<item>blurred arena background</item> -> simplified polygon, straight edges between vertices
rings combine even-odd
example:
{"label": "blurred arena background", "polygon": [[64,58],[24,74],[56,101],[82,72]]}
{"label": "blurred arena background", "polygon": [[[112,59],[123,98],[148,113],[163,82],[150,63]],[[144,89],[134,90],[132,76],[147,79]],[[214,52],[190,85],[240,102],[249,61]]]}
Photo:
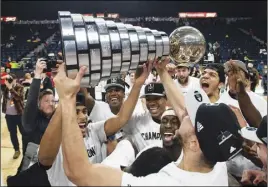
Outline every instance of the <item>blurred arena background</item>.
{"label": "blurred arena background", "polygon": [[[12,1],[2,1],[1,28],[1,73],[6,72],[11,72],[16,74],[22,83],[25,78],[25,74],[33,71],[36,61],[38,57],[56,56],[61,50],[61,39],[57,17],[57,11],[69,11],[95,17],[102,17],[120,22],[129,23],[140,26],[163,31],[169,34],[176,28],[185,25],[193,26],[202,32],[205,37],[207,44],[207,51],[204,57],[199,63],[200,66],[210,63],[224,63],[230,59],[238,59],[258,70],[259,82],[255,92],[266,97],[267,90],[267,1],[167,1],[137,1],[125,2],[109,1],[105,2],[99,1]],[[12,157],[13,152],[5,122],[4,116],[2,113],[1,118],[1,165],[4,181],[8,175],[13,175],[17,169],[20,159],[13,160]],[[102,100],[102,88],[100,84],[90,93],[98,100]]]}

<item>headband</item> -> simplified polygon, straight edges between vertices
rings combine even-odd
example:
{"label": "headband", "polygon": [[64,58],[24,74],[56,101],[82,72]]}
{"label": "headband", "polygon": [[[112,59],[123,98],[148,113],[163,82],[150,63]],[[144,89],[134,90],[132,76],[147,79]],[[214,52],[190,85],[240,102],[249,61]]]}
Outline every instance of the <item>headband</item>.
{"label": "headband", "polygon": [[172,116],[176,116],[175,111],[173,109],[169,109],[167,110],[162,114],[161,119],[162,121],[162,118],[168,115]]}

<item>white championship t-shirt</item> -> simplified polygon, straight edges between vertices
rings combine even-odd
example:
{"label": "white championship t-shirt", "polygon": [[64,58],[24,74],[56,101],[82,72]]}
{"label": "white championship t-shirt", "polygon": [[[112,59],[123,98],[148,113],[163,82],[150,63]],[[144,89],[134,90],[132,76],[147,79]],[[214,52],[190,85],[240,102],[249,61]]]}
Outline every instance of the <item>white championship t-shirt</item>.
{"label": "white championship t-shirt", "polygon": [[[108,103],[101,101],[96,101],[95,99],[95,104],[89,116],[89,119],[93,121],[91,122],[95,122],[104,121],[114,116],[115,116],[111,111],[111,110]],[[102,144],[102,149],[101,147],[103,158],[106,154],[107,156],[107,146],[106,144]]]}
{"label": "white championship t-shirt", "polygon": [[125,167],[129,166],[134,162],[135,158],[135,153],[134,149],[129,141],[130,140],[125,139],[123,140],[121,140],[117,145],[114,151],[107,157],[102,161],[102,164],[119,169],[121,169],[120,165]]}
{"label": "white championship t-shirt", "polygon": [[179,168],[177,166],[174,162],[172,162],[160,170],[158,173],[149,175],[144,177],[136,177],[127,173],[123,173],[121,186],[228,186],[228,178],[226,164],[224,163],[217,163],[212,171],[208,173],[204,173],[192,172],[186,171]]}
{"label": "white championship t-shirt", "polygon": [[150,113],[147,111],[145,113],[141,114],[133,114],[127,125],[123,128],[124,133],[131,139],[133,143],[136,147],[139,152],[147,146],[151,145],[155,145],[161,147],[162,147],[162,141],[160,133],[160,124],[154,122],[152,118]]}
{"label": "white championship t-shirt", "polygon": [[93,120],[92,121],[92,122],[96,122],[106,120],[114,116],[115,116],[111,111],[110,107],[109,107],[108,103],[101,101],[96,101],[95,99],[95,104],[90,114],[89,119]]}
{"label": "white championship t-shirt", "polygon": [[[104,121],[100,121],[102,122],[92,123],[94,124],[89,124],[88,130],[89,134],[89,137],[84,138],[85,147],[87,151],[88,155],[88,160],[92,163],[101,163],[104,158],[102,156],[101,148],[101,144],[106,141],[106,135],[104,131]],[[63,161],[62,148],[61,146],[54,162],[52,166],[49,170],[47,170],[48,179],[52,187],[53,186],[75,186],[71,181],[70,182],[64,172],[63,165]]]}
{"label": "white championship t-shirt", "polygon": [[[260,113],[262,117],[266,115],[267,115],[267,101],[262,97],[251,91],[249,92],[247,92],[251,100],[251,101],[256,108]],[[239,105],[238,101],[234,99],[231,97],[230,96],[228,90],[221,95],[221,96],[218,102],[219,103],[224,103],[228,105],[232,105],[236,107],[240,108]]]}
{"label": "white championship t-shirt", "polygon": [[[144,90],[146,85],[143,85],[141,88],[138,101],[137,101],[133,114],[141,114],[145,112],[145,110],[142,103],[142,99],[139,97],[142,96],[144,94]],[[125,96],[125,100],[127,99],[132,89],[132,87],[128,88],[130,89],[126,89]]]}
{"label": "white championship t-shirt", "polygon": [[179,87],[183,94],[184,96],[188,91],[190,89],[200,88],[200,86],[199,79],[191,76],[189,76],[188,83],[188,85],[187,86],[183,86],[179,83],[177,79],[174,80],[174,81],[178,87]]}

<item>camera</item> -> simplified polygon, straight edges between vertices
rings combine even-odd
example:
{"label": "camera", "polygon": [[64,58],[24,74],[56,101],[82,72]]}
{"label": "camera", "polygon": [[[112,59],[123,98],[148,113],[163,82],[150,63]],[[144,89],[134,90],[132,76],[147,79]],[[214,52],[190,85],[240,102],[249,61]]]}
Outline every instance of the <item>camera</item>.
{"label": "camera", "polygon": [[52,71],[52,69],[57,67],[57,58],[54,56],[49,56],[47,57],[42,59],[42,61],[45,61],[47,66],[47,68],[43,70],[43,73],[50,72]]}

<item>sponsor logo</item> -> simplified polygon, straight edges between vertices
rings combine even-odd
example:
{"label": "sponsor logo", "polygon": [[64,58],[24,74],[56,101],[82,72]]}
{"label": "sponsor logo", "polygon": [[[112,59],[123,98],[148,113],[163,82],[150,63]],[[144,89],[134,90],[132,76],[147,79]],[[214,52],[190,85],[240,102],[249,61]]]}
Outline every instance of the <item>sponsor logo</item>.
{"label": "sponsor logo", "polygon": [[194,91],[194,95],[195,99],[199,102],[202,102],[203,100],[202,95],[198,92],[200,91]]}
{"label": "sponsor logo", "polygon": [[199,132],[204,128],[202,124],[199,122],[197,122],[197,131]]}
{"label": "sponsor logo", "polygon": [[236,148],[231,146],[230,149],[230,153],[234,152],[236,149]]}

